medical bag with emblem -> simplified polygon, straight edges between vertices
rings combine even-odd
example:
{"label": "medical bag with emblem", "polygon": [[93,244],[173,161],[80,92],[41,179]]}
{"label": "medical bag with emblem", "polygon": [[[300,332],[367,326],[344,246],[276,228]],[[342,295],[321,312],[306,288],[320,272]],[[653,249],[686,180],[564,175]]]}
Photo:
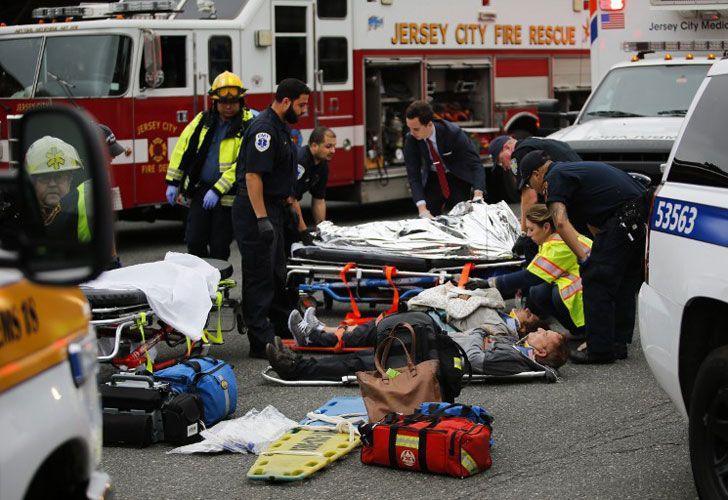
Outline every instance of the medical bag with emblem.
{"label": "medical bag with emblem", "polygon": [[169,384],[157,382],[150,376],[127,374],[114,374],[108,383],[99,386],[99,391],[101,398],[103,422],[103,445],[122,445],[143,447],[164,440],[163,416],[162,409],[170,394]]}
{"label": "medical bag with emblem", "polygon": [[204,424],[209,427],[224,419],[235,412],[237,401],[237,385],[232,366],[223,361],[208,357],[193,358],[168,368],[159,371],[154,374],[156,380],[168,383],[173,391],[177,393],[188,393],[196,395],[202,404]]}
{"label": "medical bag with emblem", "polygon": [[402,415],[392,412],[378,422],[364,424],[359,427],[362,443],[361,460],[363,464],[384,466],[393,468],[447,475],[462,478],[472,476],[489,468],[492,464],[490,449],[491,425],[476,423],[467,418],[450,416],[437,412],[428,416],[418,412],[412,415]]}

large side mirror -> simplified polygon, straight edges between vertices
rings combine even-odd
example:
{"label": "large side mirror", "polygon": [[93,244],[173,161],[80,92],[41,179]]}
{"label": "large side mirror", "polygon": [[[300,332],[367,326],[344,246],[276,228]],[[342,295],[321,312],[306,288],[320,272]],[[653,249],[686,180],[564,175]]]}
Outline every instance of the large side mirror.
{"label": "large side mirror", "polygon": [[17,182],[19,197],[19,267],[29,279],[43,284],[66,285],[75,284],[92,279],[104,270],[110,259],[112,244],[112,217],[109,199],[110,194],[107,170],[108,157],[97,126],[85,112],[61,105],[32,109],[21,117],[18,128],[19,153]]}
{"label": "large side mirror", "polygon": [[151,30],[143,30],[143,52],[144,70],[145,74],[144,81],[149,88],[158,88],[164,83],[164,73],[162,69],[162,59],[161,40],[159,34]]}

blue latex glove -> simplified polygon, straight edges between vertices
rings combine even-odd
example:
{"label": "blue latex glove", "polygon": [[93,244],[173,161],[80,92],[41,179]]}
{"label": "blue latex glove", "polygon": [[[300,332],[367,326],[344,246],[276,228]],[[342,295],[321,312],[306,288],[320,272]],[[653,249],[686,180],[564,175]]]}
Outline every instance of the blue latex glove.
{"label": "blue latex glove", "polygon": [[171,205],[175,205],[177,196],[178,194],[178,188],[177,186],[169,185],[166,190],[166,198],[169,204]]}
{"label": "blue latex glove", "polygon": [[204,209],[209,210],[213,209],[218,204],[220,196],[212,189],[208,190],[203,199],[203,203],[202,204]]}

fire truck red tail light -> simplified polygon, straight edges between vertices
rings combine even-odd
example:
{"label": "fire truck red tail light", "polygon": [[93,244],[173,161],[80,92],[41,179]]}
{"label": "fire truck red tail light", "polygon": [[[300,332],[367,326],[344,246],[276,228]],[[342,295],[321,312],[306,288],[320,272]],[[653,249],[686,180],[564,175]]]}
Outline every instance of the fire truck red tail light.
{"label": "fire truck red tail light", "polygon": [[600,8],[603,11],[619,11],[625,9],[625,0],[599,0]]}

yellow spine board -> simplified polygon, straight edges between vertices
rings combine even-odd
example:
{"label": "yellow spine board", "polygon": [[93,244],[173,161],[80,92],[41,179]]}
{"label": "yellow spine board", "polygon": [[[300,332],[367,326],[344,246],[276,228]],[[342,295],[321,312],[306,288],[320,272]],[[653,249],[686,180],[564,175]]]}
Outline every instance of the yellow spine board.
{"label": "yellow spine board", "polygon": [[[284,435],[270,446],[267,451],[258,458],[247,474],[248,479],[254,480],[277,481],[295,481],[305,479],[334,461],[342,457],[361,444],[358,436],[351,442],[348,434],[325,431],[315,431],[304,429],[294,429]],[[275,452],[284,452],[279,454]]]}

